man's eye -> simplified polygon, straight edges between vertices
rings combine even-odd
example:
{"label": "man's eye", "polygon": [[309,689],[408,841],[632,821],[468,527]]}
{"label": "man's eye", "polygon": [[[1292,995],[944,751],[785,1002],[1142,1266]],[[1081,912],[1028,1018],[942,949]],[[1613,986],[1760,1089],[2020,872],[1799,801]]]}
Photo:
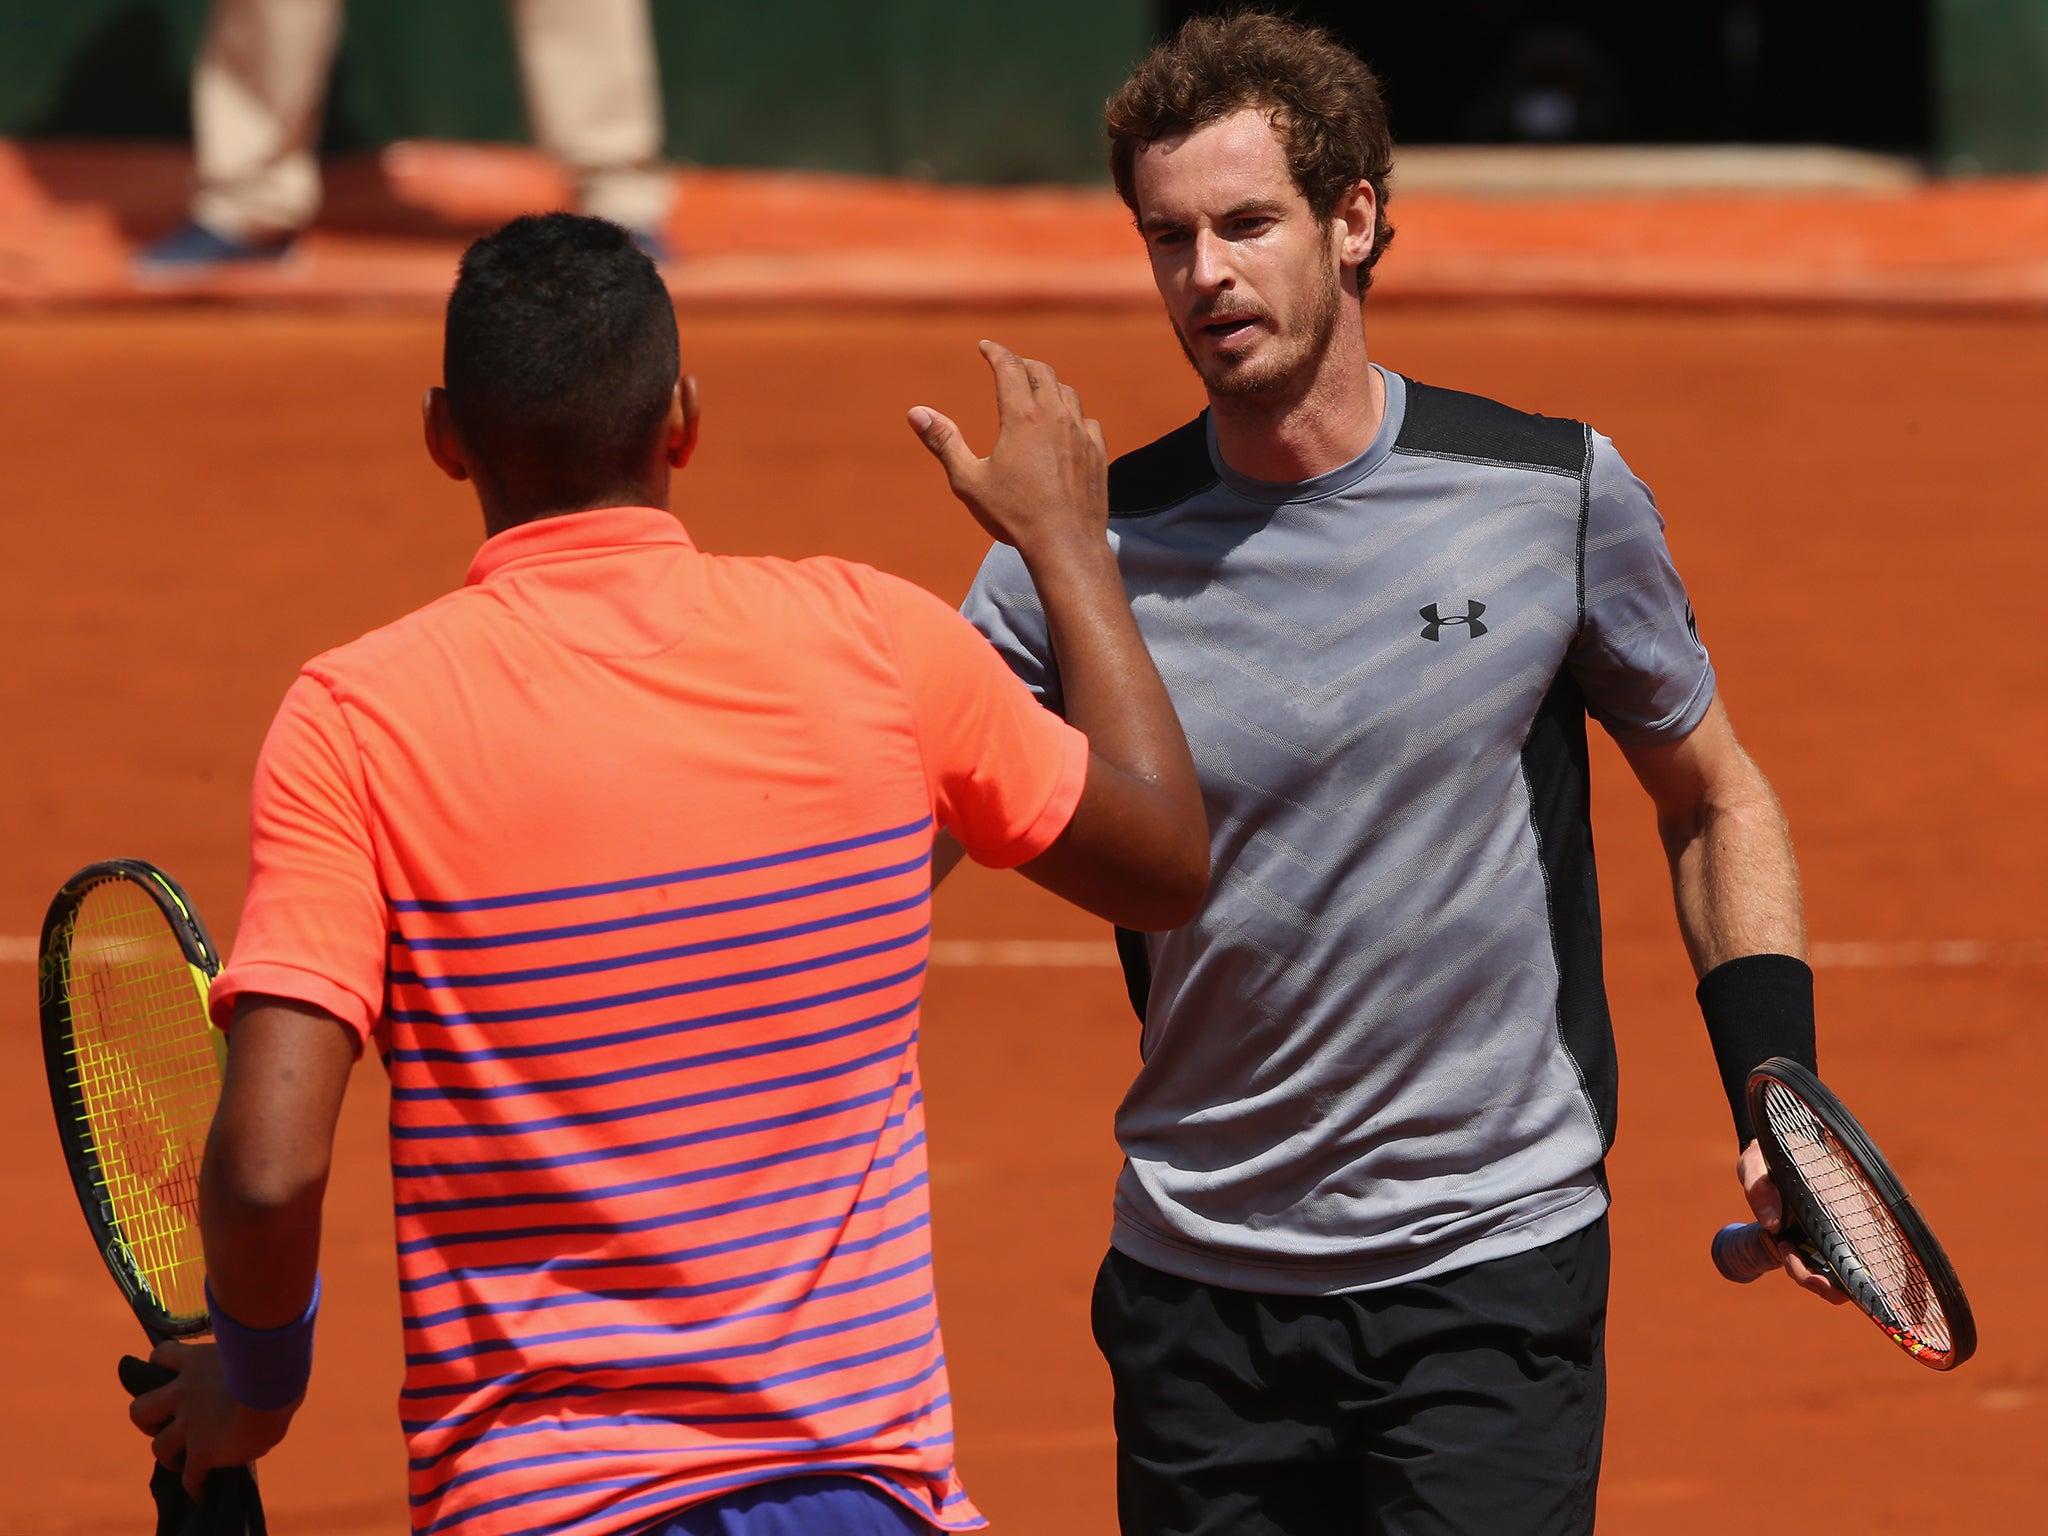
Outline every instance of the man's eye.
{"label": "man's eye", "polygon": [[1254,238],[1267,232],[1273,225],[1274,221],[1269,216],[1236,220],[1233,226],[1234,234],[1240,238]]}

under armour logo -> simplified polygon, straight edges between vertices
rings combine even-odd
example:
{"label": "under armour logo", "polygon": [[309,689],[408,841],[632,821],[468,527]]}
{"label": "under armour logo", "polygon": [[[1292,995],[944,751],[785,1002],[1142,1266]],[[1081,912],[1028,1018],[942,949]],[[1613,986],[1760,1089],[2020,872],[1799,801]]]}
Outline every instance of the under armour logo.
{"label": "under armour logo", "polygon": [[1483,602],[1467,599],[1465,614],[1440,615],[1438,604],[1433,603],[1420,609],[1418,614],[1426,621],[1420,637],[1433,642],[1440,641],[1442,627],[1454,625],[1466,625],[1469,638],[1476,638],[1487,633],[1487,627],[1479,618],[1487,609]]}

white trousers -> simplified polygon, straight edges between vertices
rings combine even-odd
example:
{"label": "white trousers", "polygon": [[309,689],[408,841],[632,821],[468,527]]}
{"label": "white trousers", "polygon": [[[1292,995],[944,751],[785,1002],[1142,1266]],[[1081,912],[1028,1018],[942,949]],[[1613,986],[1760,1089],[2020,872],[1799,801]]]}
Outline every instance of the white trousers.
{"label": "white trousers", "polygon": [[[199,187],[190,211],[199,222],[236,239],[296,231],[311,223],[321,199],[316,140],[346,0],[214,0],[192,89]],[[661,165],[662,115],[648,0],[507,0],[520,64],[527,114],[538,143],[561,161],[573,180],[579,209],[639,229],[659,229],[669,212],[671,181]]]}

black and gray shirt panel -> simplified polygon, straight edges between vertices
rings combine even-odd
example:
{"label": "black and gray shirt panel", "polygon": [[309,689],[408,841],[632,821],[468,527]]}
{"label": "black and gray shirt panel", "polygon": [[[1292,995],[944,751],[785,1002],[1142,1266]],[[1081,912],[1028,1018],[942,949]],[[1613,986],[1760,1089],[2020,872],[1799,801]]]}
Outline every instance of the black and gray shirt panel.
{"label": "black and gray shirt panel", "polygon": [[[1606,439],[1584,427],[1387,375],[1386,420],[1364,455],[1327,475],[1293,486],[1251,481],[1222,465],[1205,417],[1118,461],[1111,470],[1112,538],[1138,620],[1186,728],[1201,776],[1212,837],[1212,889],[1195,921],[1168,934],[1120,937],[1143,1022],[1141,1067],[1117,1119],[1127,1166],[1118,1184],[1114,1243],[1129,1255],[1172,1273],[1241,1289],[1315,1294],[1394,1283],[1544,1244],[1594,1220],[1606,1206],[1599,1165],[1614,1128],[1614,1052],[1601,974],[1585,738],[1588,713],[1624,742],[1679,740],[1703,717],[1715,686],[1651,498]],[[1050,708],[1063,703],[1038,598],[1014,550],[990,553],[963,609]]]}

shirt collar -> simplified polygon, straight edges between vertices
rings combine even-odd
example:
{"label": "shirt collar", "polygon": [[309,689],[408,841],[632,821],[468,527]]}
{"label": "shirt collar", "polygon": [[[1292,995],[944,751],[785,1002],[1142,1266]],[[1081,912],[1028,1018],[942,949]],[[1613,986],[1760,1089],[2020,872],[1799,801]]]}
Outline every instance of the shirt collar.
{"label": "shirt collar", "polygon": [[465,585],[479,584],[514,561],[565,556],[610,549],[664,545],[695,548],[686,531],[669,510],[631,505],[548,516],[512,527],[488,539],[473,558],[465,578]]}
{"label": "shirt collar", "polygon": [[1217,445],[1213,415],[1208,420],[1206,430],[1211,462],[1223,483],[1247,500],[1272,505],[1319,500],[1347,489],[1377,469],[1390,456],[1405,421],[1406,381],[1401,375],[1372,363],[1385,382],[1383,418],[1372,441],[1360,455],[1345,464],[1306,481],[1289,483],[1263,481],[1238,473],[1225,464]]}

